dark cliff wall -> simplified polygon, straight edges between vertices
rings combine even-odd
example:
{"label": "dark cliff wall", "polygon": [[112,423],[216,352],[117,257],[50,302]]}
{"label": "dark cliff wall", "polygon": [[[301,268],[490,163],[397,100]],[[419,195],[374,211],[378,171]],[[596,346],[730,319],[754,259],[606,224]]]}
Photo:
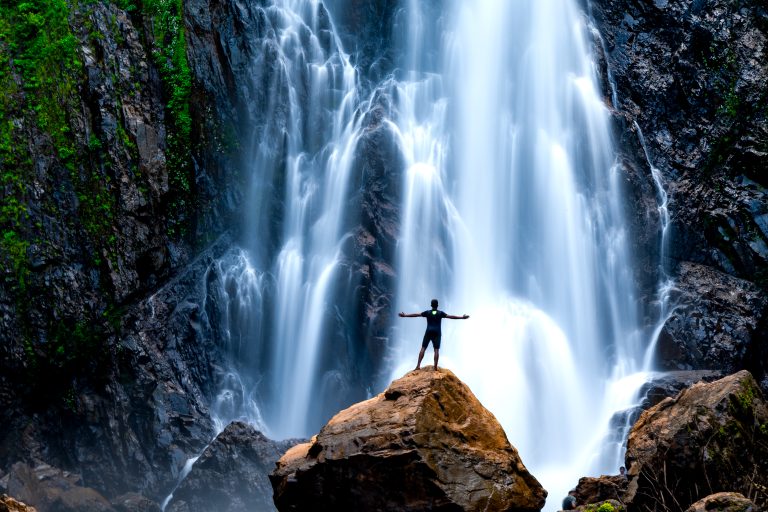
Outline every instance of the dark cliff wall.
{"label": "dark cliff wall", "polygon": [[206,284],[218,278],[207,271],[213,259],[227,250],[230,227],[241,198],[240,151],[243,121],[233,101],[231,59],[220,53],[196,9],[222,10],[222,6],[167,0],[80,2],[53,1],[8,2],[0,8],[0,199],[0,230],[0,398],[3,427],[0,431],[0,467],[7,469],[14,461],[45,462],[82,473],[85,483],[110,495],[139,489],[156,498],[168,489],[184,459],[210,439],[212,429],[205,408],[215,383],[216,352],[205,316]]}
{"label": "dark cliff wall", "polygon": [[[670,369],[720,369],[730,372],[746,367],[759,376],[765,375],[767,355],[765,344],[768,279],[768,159],[768,10],[762,1],[592,0],[591,13],[603,37],[608,76],[613,77],[618,98],[615,109],[623,162],[632,178],[633,216],[638,241],[653,249],[645,254],[658,257],[658,221],[650,172],[635,124],[642,130],[652,164],[661,171],[669,197],[670,243],[666,267],[676,283],[672,298],[677,307],[665,325],[659,343],[659,366]],[[651,261],[646,258],[641,270],[646,273],[646,288],[655,281]],[[606,79],[606,97],[611,96]]]}

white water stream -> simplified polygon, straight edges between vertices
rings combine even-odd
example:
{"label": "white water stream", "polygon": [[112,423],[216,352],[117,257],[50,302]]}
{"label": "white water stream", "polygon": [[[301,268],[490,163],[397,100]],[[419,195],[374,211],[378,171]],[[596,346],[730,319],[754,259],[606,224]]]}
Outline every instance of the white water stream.
{"label": "white water stream", "polygon": [[[611,415],[632,405],[637,390],[647,379],[642,362],[647,339],[639,321],[618,176],[607,108],[599,92],[585,17],[572,0],[543,0],[520,2],[486,0],[482,2],[451,2],[444,33],[426,37],[441,42],[439,74],[430,69],[409,69],[410,81],[400,84],[397,124],[407,162],[403,225],[399,256],[399,310],[423,311],[435,296],[448,314],[471,314],[470,321],[445,321],[441,361],[465,381],[500,421],[526,464],[550,493],[549,509],[555,509],[581,474],[616,474],[622,461],[621,439],[605,447]],[[401,348],[393,378],[414,367],[424,322],[402,320],[397,332]],[[421,40],[435,13],[416,0],[409,2],[410,36]],[[415,39],[404,46],[424,51]],[[419,66],[418,55],[407,60]]]}

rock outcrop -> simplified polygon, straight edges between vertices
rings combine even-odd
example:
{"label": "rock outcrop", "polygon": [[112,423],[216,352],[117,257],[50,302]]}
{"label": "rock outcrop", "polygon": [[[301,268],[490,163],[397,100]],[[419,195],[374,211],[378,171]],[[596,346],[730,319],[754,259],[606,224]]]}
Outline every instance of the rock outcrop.
{"label": "rock outcrop", "polygon": [[15,499],[4,494],[0,495],[0,512],[38,512],[35,508],[27,505],[22,502],[20,502]]}
{"label": "rock outcrop", "polygon": [[759,510],[753,502],[739,493],[723,492],[708,496],[698,501],[689,507],[685,512],[709,512],[713,511],[722,512],[756,512]]}
{"label": "rock outcrop", "polygon": [[757,384],[749,372],[742,371],[711,383],[698,383],[683,391],[676,398],[668,398],[642,413],[628,436],[626,459],[630,481],[626,498],[637,510],[657,510],[664,507],[683,510],[703,497],[716,492],[740,492],[753,499],[758,507],[768,507],[768,419],[768,407]]}
{"label": "rock outcrop", "polygon": [[23,463],[17,463],[10,470],[8,484],[8,492],[19,499],[35,507],[38,512],[115,512],[109,501],[93,488],[83,486],[80,476],[46,465],[41,465],[33,468]]}
{"label": "rock outcrop", "polygon": [[[753,298],[758,288],[763,295],[768,287],[768,186],[765,157],[768,153],[768,110],[764,107],[768,80],[768,27],[764,2],[757,0],[740,2],[683,0],[679,1],[602,0],[590,2],[592,18],[603,38],[594,45],[606,66],[603,73],[606,99],[615,97],[614,109],[621,162],[629,187],[629,213],[646,305],[653,304],[654,276],[663,248],[659,244],[660,225],[650,167],[657,168],[669,198],[670,224],[663,266],[679,287],[681,311],[669,318],[659,364],[669,369],[722,368],[715,354],[721,354],[728,373],[746,367],[762,382],[768,359],[759,341],[767,334],[768,314]],[[732,295],[717,293],[696,294],[704,289],[734,291]],[[656,313],[649,307],[649,322]]]}
{"label": "rock outcrop", "polygon": [[258,511],[263,512],[274,510],[273,493],[268,476],[283,453],[301,440],[272,441],[246,423],[240,422],[233,422],[207,447],[195,462],[189,474],[174,492],[172,500],[167,504],[166,511],[202,512],[215,511],[240,512]]}
{"label": "rock outcrop", "polygon": [[768,306],[768,295],[753,283],[716,270],[708,266],[683,261],[679,266],[675,289],[672,300],[677,305],[660,333],[657,351],[659,364],[663,369],[686,370],[718,369],[728,374],[744,369],[759,371],[759,344],[752,341],[759,339],[760,324]]}
{"label": "rock outcrop", "polygon": [[624,496],[627,490],[628,484],[628,478],[620,475],[602,475],[599,477],[584,477],[580,478],[576,487],[574,496],[576,497],[578,504],[595,504],[610,500],[621,503],[624,503]]}
{"label": "rock outcrop", "polygon": [[547,493],[525,467],[494,416],[482,406],[466,385],[448,370],[426,370],[413,371],[393,382],[384,392],[369,400],[356,404],[334,416],[310,442],[294,446],[278,462],[271,478],[278,510],[504,510],[535,511],[543,507]]}

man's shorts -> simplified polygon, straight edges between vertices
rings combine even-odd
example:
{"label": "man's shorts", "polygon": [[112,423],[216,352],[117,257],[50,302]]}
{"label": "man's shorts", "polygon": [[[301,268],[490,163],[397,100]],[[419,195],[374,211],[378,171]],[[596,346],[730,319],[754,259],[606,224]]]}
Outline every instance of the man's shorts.
{"label": "man's shorts", "polygon": [[433,331],[426,331],[424,335],[422,344],[422,348],[426,348],[431,340],[434,349],[439,349],[441,344],[441,332]]}

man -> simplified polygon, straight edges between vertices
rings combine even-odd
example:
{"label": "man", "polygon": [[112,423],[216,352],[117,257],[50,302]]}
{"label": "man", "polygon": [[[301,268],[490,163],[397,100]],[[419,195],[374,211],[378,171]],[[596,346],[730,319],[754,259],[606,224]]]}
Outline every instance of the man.
{"label": "man", "polygon": [[562,505],[562,510],[575,510],[577,506],[577,500],[575,496],[577,490],[572,489],[564,499]]}
{"label": "man", "polygon": [[415,313],[407,314],[403,312],[398,313],[400,317],[426,317],[427,321],[427,327],[423,338],[422,345],[418,358],[416,370],[420,370],[420,365],[424,356],[427,347],[431,341],[433,345],[434,355],[434,370],[438,369],[439,350],[441,343],[441,321],[443,318],[454,319],[468,319],[470,316],[465,314],[462,316],[449,315],[442,311],[438,310],[438,300],[434,298],[431,302],[431,309],[420,313]]}

